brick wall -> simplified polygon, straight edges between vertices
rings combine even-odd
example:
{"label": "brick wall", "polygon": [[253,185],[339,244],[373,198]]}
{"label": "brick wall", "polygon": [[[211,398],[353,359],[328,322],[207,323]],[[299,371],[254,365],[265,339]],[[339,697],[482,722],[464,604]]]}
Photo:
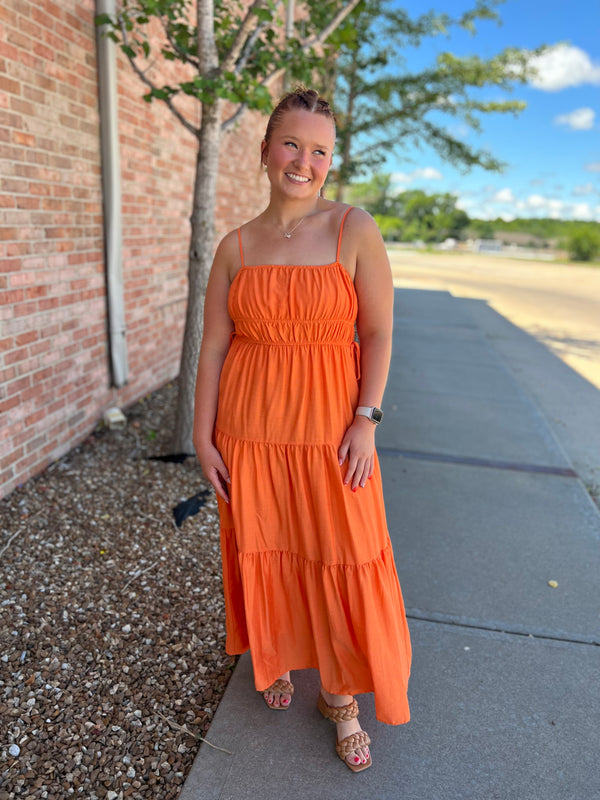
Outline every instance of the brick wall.
{"label": "brick wall", "polygon": [[[188,240],[196,143],[161,103],[146,104],[141,98],[142,86],[123,58],[119,63],[119,135],[121,152],[124,286],[130,383],[119,390],[110,387],[108,353],[94,14],[94,3],[88,0],[74,4],[68,0],[20,0],[0,9],[0,497],[84,439],[109,405],[126,406],[176,375],[184,321]],[[220,235],[257,212],[267,200],[266,184],[259,168],[259,145],[266,121],[256,115],[247,115],[242,126],[224,139],[221,161],[217,230]]]}

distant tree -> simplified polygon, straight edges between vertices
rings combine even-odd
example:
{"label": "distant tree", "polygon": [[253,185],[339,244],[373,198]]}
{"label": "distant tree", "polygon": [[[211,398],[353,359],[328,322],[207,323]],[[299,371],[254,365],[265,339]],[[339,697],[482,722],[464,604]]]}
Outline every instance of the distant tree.
{"label": "distant tree", "polygon": [[394,202],[392,187],[392,176],[388,174],[382,174],[376,173],[369,179],[364,181],[351,183],[347,188],[348,201],[352,204],[358,204],[372,215],[385,215],[389,214]]}
{"label": "distant tree", "polygon": [[470,227],[476,237],[480,239],[494,239],[495,228],[494,224],[489,220],[471,220]]}
{"label": "distant tree", "polygon": [[338,200],[342,197],[345,186],[359,174],[377,171],[391,151],[409,141],[419,145],[429,144],[447,161],[466,169],[477,165],[489,170],[498,170],[503,166],[492,153],[473,147],[452,133],[442,120],[449,115],[476,131],[481,129],[480,116],[491,113],[520,113],[526,103],[516,100],[483,100],[477,90],[491,88],[511,91],[516,84],[525,83],[530,75],[531,51],[509,48],[486,60],[475,56],[459,57],[447,52],[439,55],[435,64],[422,72],[412,72],[401,56],[407,45],[416,45],[426,38],[445,34],[454,26],[474,32],[477,21],[498,19],[496,8],[503,0],[477,0],[473,8],[456,17],[440,12],[431,11],[413,19],[392,0],[364,0],[353,13],[354,37],[341,42],[339,54],[329,66],[336,77],[328,82],[336,87],[336,108],[339,124],[338,134],[340,158],[336,178]]}
{"label": "distant tree", "polygon": [[600,255],[600,233],[591,227],[586,226],[577,229],[572,232],[567,241],[567,249],[570,257],[576,261],[587,262],[595,260]]}
{"label": "distant tree", "polygon": [[374,213],[374,218],[378,226],[385,241],[403,241],[405,237],[406,226],[402,220],[397,217],[376,213]]}
{"label": "distant tree", "polygon": [[[298,0],[295,10],[293,0],[287,0],[288,16],[286,21],[284,4],[279,0],[122,0],[116,16],[100,15],[95,20],[120,47],[147,90],[144,100],[164,102],[180,123],[196,138],[198,146],[192,206],[188,277],[189,281],[188,300],[180,374],[174,447],[178,452],[193,453],[192,433],[195,379],[203,324],[203,303],[213,254],[216,188],[220,142],[223,134],[239,121],[247,109],[271,110],[272,102],[269,87],[285,74],[291,79],[309,82],[318,67],[322,72],[324,62],[352,28],[343,23],[361,0]],[[178,101],[181,96],[194,97],[201,113],[186,118]],[[166,82],[164,62],[179,62],[183,78],[175,83]]]}
{"label": "distant tree", "polygon": [[420,190],[413,190],[393,193],[390,175],[375,175],[368,181],[351,184],[350,189],[352,203],[361,206],[374,215],[385,239],[408,241],[421,240],[425,242],[439,242],[449,237],[461,239],[470,221],[468,215],[457,207],[457,197],[448,193],[430,195]]}
{"label": "distant tree", "polygon": [[438,242],[450,237],[459,239],[470,221],[467,214],[456,206],[457,198],[449,193],[429,195],[420,190],[404,191],[394,197],[393,210],[396,216],[403,220],[407,226],[405,237],[412,226],[418,233],[417,237],[425,242]]}

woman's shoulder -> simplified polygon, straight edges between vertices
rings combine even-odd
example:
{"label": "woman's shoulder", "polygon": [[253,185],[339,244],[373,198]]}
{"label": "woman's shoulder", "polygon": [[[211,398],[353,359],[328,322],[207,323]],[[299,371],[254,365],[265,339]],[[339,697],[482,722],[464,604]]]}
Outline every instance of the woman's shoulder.
{"label": "woman's shoulder", "polygon": [[381,236],[378,226],[371,214],[359,207],[340,203],[339,206],[343,207],[342,216],[344,220],[344,237],[361,242],[367,241],[380,238]]}
{"label": "woman's shoulder", "polygon": [[239,248],[239,228],[235,228],[223,236],[218,245],[218,249],[226,253],[230,252],[236,248]]}
{"label": "woman's shoulder", "polygon": [[372,216],[362,208],[338,201],[323,200],[322,210],[329,213],[334,227],[339,225],[343,220],[345,228],[349,227],[362,229],[374,226],[377,227],[375,222]]}
{"label": "woman's shoulder", "polygon": [[220,241],[217,247],[215,255],[215,259],[226,262],[230,264],[239,260],[240,254],[240,249],[238,228],[236,228],[226,234]]}

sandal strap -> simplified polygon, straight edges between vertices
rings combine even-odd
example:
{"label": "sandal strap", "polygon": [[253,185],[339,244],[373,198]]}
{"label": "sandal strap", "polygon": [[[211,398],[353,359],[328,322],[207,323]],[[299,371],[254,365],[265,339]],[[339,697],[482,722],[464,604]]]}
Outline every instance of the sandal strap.
{"label": "sandal strap", "polygon": [[266,692],[271,692],[281,694],[287,694],[294,695],[294,687],[292,683],[286,680],[282,679],[277,679],[273,684],[263,691],[263,695]]}
{"label": "sandal strap", "polygon": [[341,741],[336,743],[336,751],[339,757],[344,761],[348,755],[360,748],[363,748],[371,744],[370,738],[366,732],[362,730],[350,735]]}
{"label": "sandal strap", "polygon": [[322,694],[319,694],[318,707],[323,716],[336,723],[346,722],[359,716],[359,712],[358,704],[355,698],[349,704],[339,707],[329,705],[325,700]]}

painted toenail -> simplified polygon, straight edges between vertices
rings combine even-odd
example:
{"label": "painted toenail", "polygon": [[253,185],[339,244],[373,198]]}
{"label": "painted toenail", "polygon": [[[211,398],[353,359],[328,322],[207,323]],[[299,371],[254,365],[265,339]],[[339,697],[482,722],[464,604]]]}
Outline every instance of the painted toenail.
{"label": "painted toenail", "polygon": [[354,758],[354,763],[357,763],[361,760],[357,757]]}

